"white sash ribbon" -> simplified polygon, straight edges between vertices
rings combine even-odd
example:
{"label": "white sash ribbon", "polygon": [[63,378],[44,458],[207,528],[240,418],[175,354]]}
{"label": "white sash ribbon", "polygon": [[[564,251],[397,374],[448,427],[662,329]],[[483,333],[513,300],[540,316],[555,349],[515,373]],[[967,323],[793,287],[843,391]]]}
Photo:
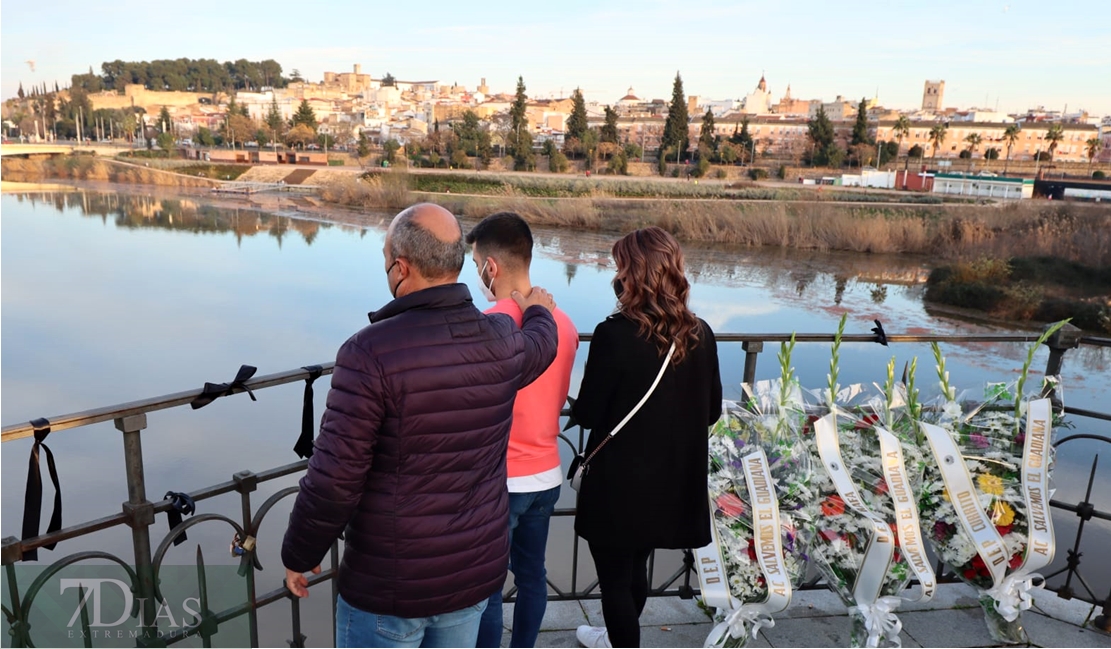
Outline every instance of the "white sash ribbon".
{"label": "white sash ribbon", "polygon": [[[725,620],[714,627],[707,639],[704,647],[717,646],[728,635],[738,639],[749,632],[755,638],[760,629],[774,627],[772,615],[786,609],[790,604],[792,588],[783,555],[778,503],[771,474],[763,450],[758,449],[742,457],[742,465],[752,510],[753,528],[757,561],[767,585],[768,595],[766,601],[759,603],[743,603],[737,607],[737,600],[729,593],[727,577],[724,573],[715,526],[712,529],[714,539],[711,545],[696,551],[704,601],[726,612]],[[718,567],[717,571],[722,581],[707,583],[716,575],[713,570],[702,571],[702,566],[712,568],[716,560]]]}
{"label": "white sash ribbon", "polygon": [[1044,578],[1036,572],[1052,563],[1055,552],[1055,545],[1049,505],[1049,477],[1048,454],[1050,447],[1051,417],[1051,403],[1049,399],[1038,399],[1027,403],[1025,443],[1023,454],[1022,477],[1023,491],[1029,520],[1027,546],[1023,562],[1016,571],[995,585],[988,593],[995,599],[996,609],[1006,621],[1015,621],[1022,611],[1030,608],[1032,604],[1031,591],[1044,586]]}
{"label": "white sash ribbon", "polygon": [[977,552],[987,567],[995,585],[1001,584],[1007,567],[1009,558],[1001,538],[992,522],[980,504],[979,493],[974,487],[971,476],[958,448],[947,430],[932,424],[921,422],[921,426],[941,473],[942,479],[963,529],[972,539]]}
{"label": "white sash ribbon", "polygon": [[918,597],[905,599],[909,601],[930,601],[936,592],[936,577],[925,551],[920,522],[919,514],[907,474],[901,445],[896,436],[881,426],[876,426],[881,448],[883,471],[895,509],[897,531],[901,549],[911,569],[919,580],[921,590]]}
{"label": "white sash ribbon", "polygon": [[717,505],[712,495],[709,494],[711,519],[710,523],[711,533],[711,543],[704,547],[696,549],[694,553],[698,574],[702,599],[707,606],[730,611],[738,606],[736,598],[731,594],[721,550],[721,545],[714,516]]}
{"label": "white sash ribbon", "polygon": [[1022,476],[1028,519],[1028,545],[1020,572],[1032,573],[1046,567],[1052,562],[1055,552],[1054,534],[1049,506],[1049,453],[1051,446],[1051,403],[1049,399],[1038,399],[1028,403],[1026,435],[1024,446]]}
{"label": "white sash ribbon", "polygon": [[[1009,558],[997,531],[978,503],[978,498],[973,488],[971,498],[977,505],[974,509],[958,499],[953,502],[963,527],[974,539],[978,551],[992,575],[994,586],[986,592],[995,600],[996,609],[1005,620],[1012,621],[1032,605],[1031,591],[1044,586],[1044,578],[1036,572],[1052,563],[1056,551],[1049,505],[1049,474],[1048,457],[1052,419],[1050,399],[1038,399],[1027,403],[1026,430],[1022,461],[1022,485],[1028,519],[1027,545],[1022,564],[1010,575],[1005,576]],[[929,424],[922,424],[942,472],[943,479],[952,499],[955,491],[948,474],[964,473],[967,488],[971,489],[971,479],[955,445],[945,430]],[[941,459],[952,456],[960,471],[953,470]],[[958,475],[957,489],[965,489]],[[976,529],[985,522],[987,529]]]}
{"label": "white sash ribbon", "polygon": [[815,435],[819,454],[838,494],[847,506],[868,520],[873,528],[873,532],[866,548],[854,589],[854,597],[858,603],[870,605],[880,597],[882,587],[894,553],[894,540],[890,527],[884,518],[873,512],[865,503],[845,466],[839,446],[835,412],[831,412],[815,422]]}

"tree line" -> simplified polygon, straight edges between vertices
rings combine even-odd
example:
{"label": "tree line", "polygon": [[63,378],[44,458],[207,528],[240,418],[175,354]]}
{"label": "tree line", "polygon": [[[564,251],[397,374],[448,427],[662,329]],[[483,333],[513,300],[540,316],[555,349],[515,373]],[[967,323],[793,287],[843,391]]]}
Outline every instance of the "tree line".
{"label": "tree line", "polygon": [[102,63],[100,74],[95,73],[90,66],[88,73],[72,75],[71,86],[90,93],[112,90],[122,91],[127,84],[138,84],[155,91],[230,92],[238,90],[256,91],[263,87],[285,88],[290,81],[300,77],[295,70],[292,78],[283,77],[282,65],[271,59],[256,62],[243,59],[221,63],[213,59],[196,59],[181,58],[149,61],[135,61],[127,62],[120,60]]}

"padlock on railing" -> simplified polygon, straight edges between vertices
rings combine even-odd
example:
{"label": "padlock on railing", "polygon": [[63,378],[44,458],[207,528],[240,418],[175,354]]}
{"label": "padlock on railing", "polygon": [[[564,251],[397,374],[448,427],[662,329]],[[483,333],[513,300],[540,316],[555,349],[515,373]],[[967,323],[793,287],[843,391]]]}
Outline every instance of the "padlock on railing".
{"label": "padlock on railing", "polygon": [[231,556],[241,558],[241,563],[237,572],[241,576],[245,576],[252,565],[257,570],[261,571],[262,567],[255,552],[256,546],[256,537],[248,535],[244,538],[236,531],[229,549]]}

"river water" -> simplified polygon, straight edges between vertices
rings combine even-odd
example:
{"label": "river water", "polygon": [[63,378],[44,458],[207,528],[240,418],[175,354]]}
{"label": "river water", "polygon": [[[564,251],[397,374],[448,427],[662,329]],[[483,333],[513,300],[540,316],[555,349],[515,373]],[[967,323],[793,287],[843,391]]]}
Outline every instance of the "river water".
{"label": "river water", "polygon": [[[381,248],[389,215],[328,208],[306,198],[261,197],[218,200],[203,194],[167,194],[110,187],[88,187],[73,193],[5,194],[0,201],[2,245],[2,422],[10,424],[230,381],[241,364],[257,366],[259,375],[333,360],[337,348],[389,299]],[[921,301],[930,258],[687,245],[692,308],[719,333],[832,333],[842,313],[849,313],[848,333],[867,333],[878,318],[888,333],[967,333],[1016,331],[932,312]],[[259,391],[257,404],[244,395],[221,399],[198,411],[182,408],[150,414],[143,438],[148,498],[157,499],[169,490],[188,491],[226,480],[240,470],[258,471],[297,460],[292,450],[299,431],[303,383]],[[549,289],[580,330],[587,333],[614,308],[610,234],[537,229],[532,281]],[[56,433],[49,440],[60,474],[66,525],[116,512],[127,497],[120,434],[107,423]],[[985,381],[1014,380],[1026,350],[1014,344],[946,345],[954,385],[979,391]],[[898,368],[917,355],[923,395],[936,394],[932,360],[927,345],[882,346],[872,343],[844,346],[841,383],[881,381],[887,360],[895,354]],[[1105,411],[1111,388],[1111,353],[1090,348],[1068,354],[1063,378],[1066,403]],[[1106,455],[1093,493],[1111,494],[1108,445],[1084,442],[1066,444],[1057,455],[1057,499],[1074,502],[1082,496],[1093,454]],[[2,523],[4,537],[20,534],[30,439],[2,445]],[[277,586],[283,577],[278,553],[289,501],[273,510],[260,536],[260,593]],[[229,564],[227,528],[203,525],[190,532],[190,541],[171,551],[167,563],[192,564],[198,543],[205,548],[206,565]],[[127,529],[118,527],[41,552],[44,562],[93,546],[128,557],[132,543]],[[555,520],[548,555],[552,581],[568,589],[572,556],[571,519]],[[829,344],[799,344],[793,360],[804,385],[818,387],[826,378]],[[719,346],[726,398],[738,398],[744,358],[739,343]],[[326,597],[310,600],[306,623],[310,646],[330,643]],[[284,610],[264,613],[264,644],[280,644],[290,637]],[[1111,525],[1090,522],[1081,550],[1094,560],[1111,535]],[[1076,528],[1075,518],[1056,512],[1059,566]],[[1089,581],[1101,597],[1111,584],[1107,562],[1089,561]],[[224,498],[204,502],[201,509],[238,517],[238,499]],[[768,344],[758,367],[758,379],[776,376],[775,346]],[[481,302],[477,273],[468,261],[461,276]],[[1107,428],[1073,418],[1071,432],[1111,433]],[[593,570],[584,545],[579,559],[580,579],[592,580]],[[253,498],[256,504],[295,478],[264,485]],[[586,356],[584,344],[571,379],[575,395]],[[318,383],[316,418],[320,415],[327,379]],[[1048,352],[1039,349],[1033,366],[1040,374]],[[167,526],[161,515],[153,533],[156,545]],[[573,507],[572,493],[566,488],[559,506]],[[1105,495],[1094,499],[1098,508],[1111,509]],[[47,483],[44,509],[49,510],[53,492]]]}

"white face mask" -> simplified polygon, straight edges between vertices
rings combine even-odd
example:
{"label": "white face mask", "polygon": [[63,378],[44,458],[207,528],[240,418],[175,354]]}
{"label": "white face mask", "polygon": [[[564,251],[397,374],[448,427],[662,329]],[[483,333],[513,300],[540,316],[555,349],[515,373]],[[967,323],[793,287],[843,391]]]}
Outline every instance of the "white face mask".
{"label": "white face mask", "polygon": [[479,274],[482,294],[489,302],[496,302],[497,300],[496,296],[492,289],[493,283],[493,278],[490,279],[489,285],[488,287],[482,277],[488,265],[488,261],[484,263],[484,264]]}

